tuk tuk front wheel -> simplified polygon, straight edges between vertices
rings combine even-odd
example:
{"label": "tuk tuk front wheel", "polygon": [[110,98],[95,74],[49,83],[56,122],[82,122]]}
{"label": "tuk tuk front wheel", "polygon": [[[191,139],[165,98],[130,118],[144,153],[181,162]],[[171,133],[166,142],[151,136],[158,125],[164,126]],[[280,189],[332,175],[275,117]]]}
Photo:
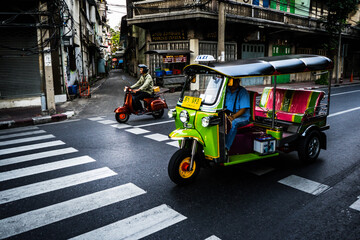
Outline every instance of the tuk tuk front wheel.
{"label": "tuk tuk front wheel", "polygon": [[298,156],[301,161],[305,163],[310,163],[316,161],[319,155],[321,146],[321,140],[320,133],[317,131],[312,131],[300,140],[298,147]]}
{"label": "tuk tuk front wheel", "polygon": [[200,167],[196,158],[194,160],[193,169],[189,171],[191,159],[191,150],[189,149],[179,149],[171,158],[168,167],[168,173],[171,180],[175,183],[179,185],[184,185],[192,183],[195,179],[199,173],[200,169]]}
{"label": "tuk tuk front wheel", "polygon": [[116,113],[115,115],[115,119],[120,123],[126,123],[129,119],[129,114],[125,113]]}

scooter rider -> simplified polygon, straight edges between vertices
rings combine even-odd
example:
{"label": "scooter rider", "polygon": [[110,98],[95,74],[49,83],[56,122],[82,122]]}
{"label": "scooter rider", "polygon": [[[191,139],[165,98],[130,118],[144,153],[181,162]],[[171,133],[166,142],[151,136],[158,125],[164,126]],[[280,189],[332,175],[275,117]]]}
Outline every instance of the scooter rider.
{"label": "scooter rider", "polygon": [[135,111],[144,112],[144,110],[140,101],[151,96],[153,93],[153,80],[150,74],[148,74],[148,69],[147,65],[143,64],[139,64],[138,66],[140,69],[140,73],[141,75],[139,80],[133,85],[129,88],[133,89],[133,106]]}

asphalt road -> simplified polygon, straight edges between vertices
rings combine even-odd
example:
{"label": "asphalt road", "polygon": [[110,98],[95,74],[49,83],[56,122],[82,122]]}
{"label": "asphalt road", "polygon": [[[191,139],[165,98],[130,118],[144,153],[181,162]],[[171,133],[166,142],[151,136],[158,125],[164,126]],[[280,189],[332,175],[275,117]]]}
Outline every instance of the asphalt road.
{"label": "asphalt road", "polygon": [[[331,127],[326,131],[329,149],[321,151],[318,161],[305,166],[297,160],[297,153],[283,154],[276,158],[227,167],[218,167],[202,169],[195,183],[185,187],[179,187],[172,183],[167,174],[167,166],[170,158],[177,149],[173,141],[166,137],[174,128],[174,122],[165,115],[162,119],[156,120],[150,116],[132,116],[127,124],[122,125],[115,122],[113,110],[123,102],[123,86],[133,84],[134,79],[114,71],[110,76],[89,99],[71,103],[79,108],[74,119],[54,124],[40,125],[30,128],[0,131],[0,238],[27,239],[66,239],[76,237],[83,239],[197,239],[339,239],[360,240],[360,130],[358,123],[360,116],[360,85],[333,88],[328,121]],[[174,107],[178,93],[165,95],[169,105]],[[289,184],[294,182],[299,184],[297,189]]]}

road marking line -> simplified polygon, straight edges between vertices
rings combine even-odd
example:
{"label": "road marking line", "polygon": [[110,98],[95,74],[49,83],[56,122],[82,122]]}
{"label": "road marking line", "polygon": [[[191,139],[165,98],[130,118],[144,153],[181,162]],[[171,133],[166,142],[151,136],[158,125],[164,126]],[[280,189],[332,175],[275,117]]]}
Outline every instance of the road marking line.
{"label": "road marking line", "polygon": [[355,91],[350,91],[341,93],[331,94],[331,96],[336,96],[350,93],[360,92],[360,90],[353,90]]}
{"label": "road marking line", "polygon": [[65,143],[59,140],[55,141],[53,141],[49,142],[36,144],[28,145],[20,147],[17,147],[0,150],[0,155],[2,155],[14,153],[20,152],[27,151],[44,148],[56,146],[65,144]]}
{"label": "road marking line", "polygon": [[95,121],[105,120],[104,119],[104,117],[94,117],[92,118],[88,118],[88,120]]}
{"label": "road marking line", "polygon": [[55,125],[59,124],[70,123],[74,122],[81,121],[81,119],[69,119],[69,116],[67,119],[63,121],[55,122],[46,123],[42,124],[42,126]]}
{"label": "road marking line", "polygon": [[116,121],[112,120],[101,120],[103,121],[99,121],[97,122],[105,125],[117,123]]}
{"label": "road marking line", "polygon": [[184,220],[187,218],[164,204],[127,218],[100,228],[78,236],[71,239],[73,240],[88,239],[121,239],[134,240],[142,238],[159,231]]}
{"label": "road marking line", "polygon": [[221,240],[221,239],[214,235],[210,236],[211,237],[204,239],[207,240]]}
{"label": "road marking line", "polygon": [[16,128],[1,130],[0,131],[1,136],[2,134],[6,134],[25,131],[31,130],[35,130],[40,129],[36,126],[30,126],[28,127],[24,127]]}
{"label": "road marking line", "polygon": [[97,169],[75,174],[49,180],[32,184],[27,185],[6,190],[0,192],[0,204],[2,204],[41,194],[69,187],[96,180],[116,175],[118,174],[106,167],[103,168]]}
{"label": "road marking line", "polygon": [[359,199],[353,203],[350,207],[351,208],[355,210],[360,211],[360,199]]}
{"label": "road marking line", "polygon": [[179,143],[177,139],[176,141],[174,141],[166,143],[167,144],[171,146],[173,146],[179,148]]}
{"label": "road marking line", "polygon": [[169,137],[166,135],[161,134],[157,133],[153,134],[152,134],[144,136],[145,137],[159,142],[169,140]]}
{"label": "road marking line", "polygon": [[122,129],[132,127],[131,125],[125,124],[115,124],[110,126],[118,129]]}
{"label": "road marking line", "polygon": [[145,191],[131,183],[119,186],[80,197],[46,207],[21,214],[0,220],[0,226],[1,238],[6,238],[38,228],[47,225],[94,210],[146,193]]}
{"label": "road marking line", "polygon": [[10,134],[8,135],[4,135],[0,136],[0,140],[6,139],[9,138],[21,137],[26,136],[39,134],[44,133],[45,133],[47,132],[43,130],[39,130],[37,131],[26,132],[18,133]]}
{"label": "road marking line", "polygon": [[37,153],[25,155],[5,159],[1,159],[0,162],[0,166],[5,166],[7,165],[19,163],[29,161],[55,156],[67,154],[79,151],[75,149],[70,147],[68,148],[60,149],[56,150],[41,152],[42,153]]}
{"label": "road marking line", "polygon": [[325,191],[326,191],[331,188],[330,187],[326,185],[310,180],[298,176],[292,175],[279,181],[278,182],[280,183],[307,193],[317,196],[324,192]]}
{"label": "road marking line", "polygon": [[18,178],[37,174],[56,170],[71,167],[88,163],[96,161],[92,158],[88,156],[80,156],[82,157],[77,157],[59,161],[54,162],[45,164],[37,165],[30,167],[23,168],[9,171],[3,172],[0,173],[0,182]]}
{"label": "road marking line", "polygon": [[171,122],[174,122],[174,120],[170,120],[166,121],[158,122],[147,124],[135,126],[133,127],[144,127],[156,125],[163,124]]}
{"label": "road marking line", "polygon": [[144,129],[133,127],[135,128],[124,130],[126,131],[137,135],[147,133],[151,131],[149,131]]}
{"label": "road marking line", "polygon": [[54,138],[55,136],[51,134],[47,134],[49,135],[46,135],[34,137],[25,138],[13,140],[5,141],[0,142],[0,146],[4,146],[9,145],[22,143],[36,141],[43,140],[51,138]]}
{"label": "road marking line", "polygon": [[357,108],[354,108],[347,110],[335,113],[328,115],[328,117],[331,117],[339,115],[350,112],[358,110],[360,110],[360,107],[355,107]]}

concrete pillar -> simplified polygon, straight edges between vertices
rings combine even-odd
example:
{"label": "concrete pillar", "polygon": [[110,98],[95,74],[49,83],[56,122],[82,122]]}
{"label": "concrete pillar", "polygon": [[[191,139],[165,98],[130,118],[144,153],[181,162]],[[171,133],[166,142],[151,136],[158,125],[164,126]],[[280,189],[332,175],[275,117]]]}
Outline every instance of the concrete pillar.
{"label": "concrete pillar", "polygon": [[226,18],[225,7],[225,3],[221,1],[222,2],[219,2],[218,24],[218,61],[222,62],[225,61],[225,32]]}
{"label": "concrete pillar", "polygon": [[190,53],[190,64],[191,64],[195,63],[195,59],[199,54],[199,39],[190,39],[190,47],[189,45],[190,49],[189,50],[194,52],[192,53]]}
{"label": "concrete pillar", "polygon": [[[43,65],[45,81],[45,92],[46,98],[47,110],[49,114],[53,114],[56,113],[55,99],[54,90],[53,76],[52,65],[51,53],[50,49],[51,49],[50,43],[49,43],[42,49],[43,53],[43,57],[44,65]],[[42,29],[41,31],[43,36],[42,41],[43,42],[50,37],[49,30],[47,29]],[[42,11],[47,11],[47,2],[41,2],[40,0],[39,5],[39,10]],[[47,22],[49,17],[45,16],[41,16],[41,22]]]}

